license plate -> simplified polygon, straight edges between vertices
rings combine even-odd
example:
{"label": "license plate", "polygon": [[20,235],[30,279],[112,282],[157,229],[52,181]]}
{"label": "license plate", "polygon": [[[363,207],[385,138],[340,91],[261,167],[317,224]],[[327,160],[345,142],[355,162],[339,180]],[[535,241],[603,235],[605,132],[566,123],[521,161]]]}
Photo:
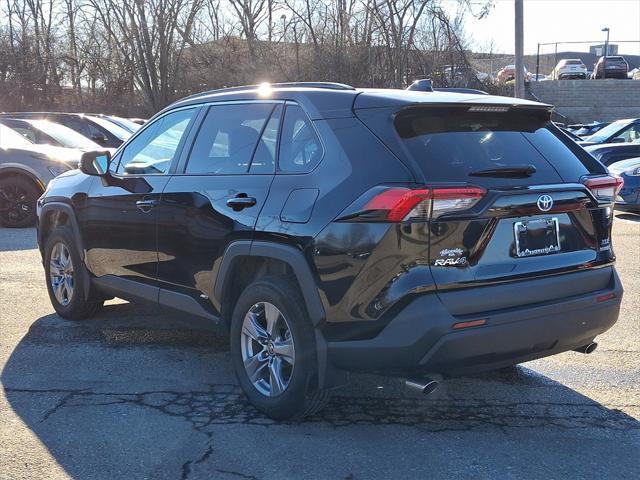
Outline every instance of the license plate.
{"label": "license plate", "polygon": [[556,253],[560,251],[559,225],[558,218],[553,218],[539,219],[528,221],[518,222],[514,223],[515,251],[517,257],[526,257]]}

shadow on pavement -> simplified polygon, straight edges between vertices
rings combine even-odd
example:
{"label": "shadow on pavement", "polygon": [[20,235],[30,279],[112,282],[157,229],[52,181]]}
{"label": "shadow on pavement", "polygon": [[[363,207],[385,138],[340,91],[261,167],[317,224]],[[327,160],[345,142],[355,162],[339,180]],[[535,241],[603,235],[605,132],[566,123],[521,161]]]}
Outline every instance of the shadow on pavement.
{"label": "shadow on pavement", "polygon": [[629,221],[640,223],[640,214],[628,213],[616,213],[615,216],[616,218]]}
{"label": "shadow on pavement", "polygon": [[[247,443],[254,436],[270,435],[267,429],[277,423],[263,416],[250,406],[235,383],[228,358],[228,341],[210,331],[191,326],[178,317],[162,316],[155,310],[127,304],[110,305],[94,320],[76,323],[63,321],[55,315],[44,316],[36,321],[12,353],[1,375],[7,399],[13,410],[72,478],[96,478],[96,472],[119,469],[123,472],[144,470],[146,478],[175,478],[168,472],[149,473],[167,456],[185,456],[181,471],[185,479],[192,467],[206,459],[211,449],[205,450],[200,459],[187,461],[185,452],[194,450],[194,435],[210,439],[223,427],[237,435],[241,428],[247,427]],[[608,408],[563,385],[523,367],[515,367],[472,377],[447,380],[436,393],[428,397],[409,394],[399,380],[370,375],[354,375],[353,384],[337,391],[328,407],[318,415],[299,423],[279,423],[277,432],[298,435],[325,435],[328,443],[344,429],[354,428],[351,435],[358,435],[358,428],[379,425],[417,428],[420,432],[515,431],[526,429],[556,430],[564,434],[575,429],[577,438],[587,429],[606,431],[613,435],[640,428],[640,422],[620,411]],[[397,433],[384,438],[385,449],[408,449],[409,456],[419,454],[418,448],[412,453],[404,435]],[[609,460],[592,458],[605,464]]]}

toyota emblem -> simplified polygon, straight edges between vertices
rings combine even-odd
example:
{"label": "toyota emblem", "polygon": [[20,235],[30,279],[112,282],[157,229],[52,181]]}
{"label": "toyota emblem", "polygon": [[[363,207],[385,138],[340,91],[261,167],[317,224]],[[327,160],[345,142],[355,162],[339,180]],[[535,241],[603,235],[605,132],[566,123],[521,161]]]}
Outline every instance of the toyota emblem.
{"label": "toyota emblem", "polygon": [[552,197],[549,195],[545,194],[540,196],[537,201],[537,205],[540,210],[541,211],[545,212],[550,211],[553,206],[553,202],[554,204]]}

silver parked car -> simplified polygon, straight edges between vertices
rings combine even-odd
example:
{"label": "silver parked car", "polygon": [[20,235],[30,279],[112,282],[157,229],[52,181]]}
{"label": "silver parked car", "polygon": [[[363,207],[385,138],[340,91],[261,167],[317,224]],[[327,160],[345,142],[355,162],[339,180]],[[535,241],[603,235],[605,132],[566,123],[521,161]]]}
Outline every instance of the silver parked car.
{"label": "silver parked car", "polygon": [[0,225],[19,228],[34,225],[36,218],[36,203],[38,198],[44,191],[49,181],[63,172],[77,168],[83,150],[57,147],[49,145],[36,145],[14,130],[0,123]]}

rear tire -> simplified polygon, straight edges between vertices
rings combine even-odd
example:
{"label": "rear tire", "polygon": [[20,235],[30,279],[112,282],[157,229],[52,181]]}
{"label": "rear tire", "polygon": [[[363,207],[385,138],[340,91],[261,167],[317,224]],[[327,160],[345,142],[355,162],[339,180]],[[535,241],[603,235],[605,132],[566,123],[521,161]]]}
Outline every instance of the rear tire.
{"label": "rear tire", "polygon": [[296,282],[290,277],[272,276],[250,283],[239,297],[232,316],[230,345],[233,365],[239,383],[252,405],[268,416],[278,420],[303,417],[314,414],[324,407],[329,398],[328,390],[318,388],[318,367],[314,328],[308,315]]}
{"label": "rear tire", "polygon": [[62,226],[57,228],[46,238],[44,253],[44,264],[47,288],[50,300],[55,310],[61,317],[71,320],[83,320],[93,316],[102,308],[104,300],[91,284],[85,285],[84,279],[88,278],[80,253],[76,245],[73,233],[70,227]]}
{"label": "rear tire", "polygon": [[11,228],[23,228],[35,225],[36,217],[36,202],[41,193],[40,189],[29,179],[20,175],[13,175],[0,178],[0,225]]}

